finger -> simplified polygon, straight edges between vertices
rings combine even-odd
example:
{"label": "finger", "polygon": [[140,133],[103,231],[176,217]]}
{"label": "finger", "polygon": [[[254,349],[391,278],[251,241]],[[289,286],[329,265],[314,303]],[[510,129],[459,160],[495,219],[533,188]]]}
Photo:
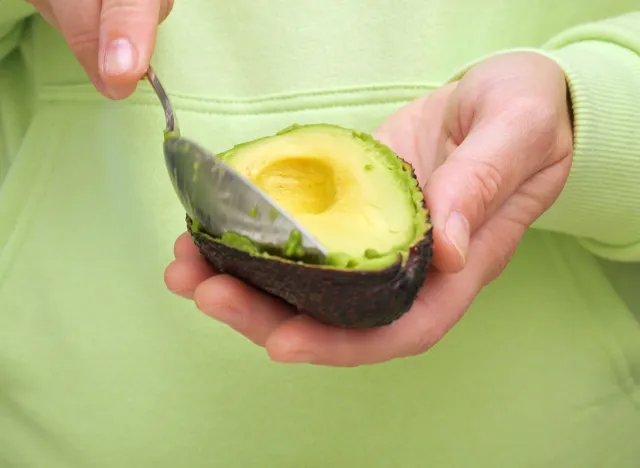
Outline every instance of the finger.
{"label": "finger", "polygon": [[197,246],[195,245],[189,232],[183,232],[177,239],[174,245],[174,255],[175,259],[182,259],[195,256],[199,256],[200,252]]}
{"label": "finger", "polygon": [[373,135],[377,140],[388,146],[403,159],[413,165],[419,183],[423,185],[432,172],[442,161],[438,159],[438,148],[445,108],[445,104],[458,83],[450,83],[413,101],[386,119]]}
{"label": "finger", "polygon": [[177,260],[169,264],[165,270],[164,280],[167,288],[175,294],[192,300],[196,288],[203,282],[216,274],[215,270],[200,256],[193,256]]}
{"label": "finger", "polygon": [[390,148],[394,152],[404,160],[410,163],[414,168],[418,177],[422,180],[424,172],[421,163],[422,161],[418,158],[419,138],[418,128],[423,128],[424,113],[423,109],[428,101],[428,96],[423,96],[411,102],[386,119],[383,123],[373,134],[374,138]]}
{"label": "finger", "polygon": [[478,123],[464,140],[451,153],[440,167],[435,171],[425,187],[427,202],[431,212],[434,234],[434,264],[440,271],[453,273],[464,267],[468,251],[471,234],[477,230],[531,174],[539,170],[537,157],[528,157],[529,149],[520,137],[522,133],[521,122],[502,118],[492,118]]}
{"label": "finger", "polygon": [[428,291],[420,295],[409,312],[399,320],[386,327],[362,330],[343,330],[322,324],[302,316],[285,323],[272,334],[267,341],[266,348],[272,360],[280,362],[300,362],[341,367],[350,367],[380,363],[394,359],[424,352],[435,344],[459,319],[469,305],[477,289],[471,268],[456,275],[447,275],[440,273],[434,273],[430,280]]}
{"label": "finger", "polygon": [[98,67],[98,54],[100,10],[100,2],[93,0],[76,0],[72,2],[66,1],[51,3],[52,13],[57,20],[60,30],[79,63],[81,64],[90,80],[99,91],[108,96],[108,92],[102,82]]}
{"label": "finger", "polygon": [[194,299],[199,310],[217,320],[226,324],[249,339],[257,345],[264,346],[268,336],[279,326],[295,315],[293,311],[281,301],[269,295],[258,291],[239,280],[227,275],[219,275],[210,278],[198,285],[193,295]]}
{"label": "finger", "polygon": [[100,18],[100,69],[101,77],[108,86],[114,99],[119,99],[129,96],[135,89],[137,84],[148,68],[155,45],[158,24],[168,12],[172,4],[165,0],[103,0]]}
{"label": "finger", "polygon": [[489,223],[474,236],[474,244],[482,243],[493,260],[485,269],[484,280],[485,285],[497,278],[502,272],[511,258],[528,227],[540,216],[541,216],[560,194],[570,170],[571,160],[567,158],[537,173],[526,181],[499,209]]}
{"label": "finger", "polygon": [[480,229],[471,244],[467,267],[459,273],[447,274],[436,272],[429,278],[411,310],[399,320],[386,327],[363,330],[344,330],[324,325],[302,316],[286,322],[272,333],[266,344],[266,349],[273,360],[280,362],[306,362],[318,365],[349,367],[381,363],[394,359],[422,354],[433,347],[462,317],[480,291],[496,273],[498,266],[502,268],[513,253],[526,228],[507,217],[497,216]]}

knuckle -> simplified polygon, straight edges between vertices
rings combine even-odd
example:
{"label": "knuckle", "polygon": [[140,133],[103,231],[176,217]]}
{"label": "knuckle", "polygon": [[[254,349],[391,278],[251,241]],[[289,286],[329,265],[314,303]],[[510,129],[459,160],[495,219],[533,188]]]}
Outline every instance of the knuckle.
{"label": "knuckle", "polygon": [[494,258],[489,268],[486,276],[484,280],[483,286],[487,286],[497,279],[503,272],[506,268],[510,260],[511,259],[504,254],[497,254]]}
{"label": "knuckle", "polygon": [[130,18],[135,17],[146,11],[145,2],[141,2],[134,0],[117,0],[119,1],[103,2],[103,7],[101,15],[102,21],[108,23],[125,21]]}
{"label": "knuckle", "polygon": [[482,286],[485,287],[489,285],[500,277],[508,265],[510,261],[510,256],[508,256],[500,250],[495,250],[496,253],[493,258],[483,279],[484,280]]}
{"label": "knuckle", "polygon": [[483,219],[493,204],[496,198],[500,192],[503,185],[503,177],[500,171],[492,161],[484,160],[475,160],[473,170],[469,172],[469,185],[473,193],[473,197],[480,202],[479,204],[484,213],[478,213],[479,219]]}
{"label": "knuckle", "polygon": [[231,277],[225,275],[221,275],[209,279],[206,291],[207,295],[206,299],[203,303],[207,307],[216,309],[226,307],[233,303],[235,297],[236,298],[243,297],[245,293],[243,284]]}
{"label": "knuckle", "polygon": [[438,332],[435,330],[429,330],[425,332],[416,336],[412,342],[410,343],[408,351],[405,355],[408,356],[418,356],[423,354],[429,351],[438,341],[443,333]]}
{"label": "knuckle", "polygon": [[97,52],[99,43],[99,39],[97,29],[85,28],[81,28],[67,32],[67,41],[71,49],[79,56],[83,56],[89,53]]}
{"label": "knuckle", "polygon": [[548,99],[543,99],[537,96],[521,96],[512,101],[508,111],[509,119],[512,126],[516,128],[519,137],[524,139],[529,146],[540,152],[547,152],[556,146],[558,139],[558,130],[560,126],[560,112],[556,105]]}
{"label": "knuckle", "polygon": [[[487,225],[487,231],[477,239],[482,249],[487,251],[492,261],[487,264],[485,272],[482,276],[482,287],[485,287],[497,279],[504,271],[507,267],[516,251],[522,237],[525,231],[530,223],[530,219],[522,219],[519,206],[518,210],[512,209],[510,213],[503,215],[499,224]],[[504,235],[507,232],[511,234],[508,236]]]}
{"label": "knuckle", "polygon": [[164,283],[168,290],[179,296],[186,298],[192,298],[193,294],[195,290],[195,287],[183,283],[177,279],[175,273],[176,273],[177,263],[172,263],[165,269],[164,274]]}
{"label": "knuckle", "polygon": [[427,352],[433,345],[432,340],[427,336],[419,338],[412,346],[409,353],[407,353],[407,356],[418,356],[423,354]]}

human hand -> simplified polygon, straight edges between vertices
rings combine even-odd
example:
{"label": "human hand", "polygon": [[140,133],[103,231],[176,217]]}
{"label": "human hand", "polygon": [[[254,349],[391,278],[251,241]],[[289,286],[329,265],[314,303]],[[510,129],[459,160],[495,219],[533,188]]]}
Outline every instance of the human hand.
{"label": "human hand", "polygon": [[61,32],[91,81],[99,92],[110,99],[121,99],[129,96],[134,90],[148,68],[155,44],[157,27],[169,14],[173,6],[173,0],[25,0],[34,6],[46,21]]}
{"label": "human hand", "polygon": [[321,365],[348,366],[377,363],[424,352],[434,345],[463,315],[479,292],[502,272],[526,230],[555,200],[562,190],[571,166],[572,129],[565,77],[557,64],[545,56],[531,52],[517,52],[492,58],[475,66],[459,80],[413,102],[389,118],[374,135],[413,165],[424,189],[434,228],[434,268],[410,311],[387,327],[361,330],[338,329],[297,314],[278,300],[253,289],[235,278],[216,274],[200,255],[187,233],[183,234],[175,244],[175,261],[166,269],[165,280],[169,290],[195,301],[201,311],[227,324],[266,350],[273,360],[281,362],[308,362]]}

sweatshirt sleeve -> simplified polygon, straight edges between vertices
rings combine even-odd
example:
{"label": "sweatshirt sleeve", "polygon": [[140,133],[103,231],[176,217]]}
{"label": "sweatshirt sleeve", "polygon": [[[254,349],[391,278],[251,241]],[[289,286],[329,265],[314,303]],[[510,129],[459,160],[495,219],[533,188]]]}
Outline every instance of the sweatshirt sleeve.
{"label": "sweatshirt sleeve", "polygon": [[566,186],[555,204],[536,222],[536,227],[563,232],[578,237],[585,247],[597,255],[614,260],[629,261],[640,261],[640,11],[575,27],[558,34],[541,47],[541,52],[555,60],[565,72],[570,92],[574,117],[574,141],[573,164]]}
{"label": "sweatshirt sleeve", "polygon": [[0,0],[0,61],[13,50],[17,44],[22,33],[22,20],[36,12],[35,8],[24,0]]}
{"label": "sweatshirt sleeve", "polygon": [[563,191],[551,208],[536,221],[533,227],[572,235],[594,254],[611,260],[640,262],[640,11],[576,26],[560,33],[538,48],[527,47],[493,52],[466,64],[451,77],[449,81],[458,80],[473,66],[497,54],[518,51],[532,51],[543,54],[555,61],[563,70],[567,79],[574,121],[574,143],[572,169]]}

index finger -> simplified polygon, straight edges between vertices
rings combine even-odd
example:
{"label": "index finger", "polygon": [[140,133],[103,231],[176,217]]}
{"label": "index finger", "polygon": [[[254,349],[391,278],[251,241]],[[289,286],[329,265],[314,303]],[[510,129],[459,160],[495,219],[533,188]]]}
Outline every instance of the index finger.
{"label": "index finger", "polygon": [[[468,264],[460,272],[451,274],[431,271],[411,310],[395,322],[385,327],[360,330],[347,330],[324,325],[304,316],[299,316],[281,324],[269,337],[265,346],[271,358],[279,362],[304,362],[320,365],[346,367],[375,364],[424,353],[435,345],[463,316],[479,292],[495,275],[496,266],[505,264],[511,256],[526,228],[513,222],[506,216],[496,216],[478,231],[471,244]],[[497,239],[495,233],[500,233],[503,237]]]}
{"label": "index finger", "polygon": [[[269,338],[265,347],[271,358],[278,362],[307,362],[312,364],[341,367],[351,367],[381,363],[394,359],[423,353],[433,346],[463,315],[476,293],[475,286],[462,276],[471,276],[468,269],[464,273],[450,274],[432,273],[427,286],[418,297],[410,311],[397,321],[385,327],[359,330],[342,329],[323,324],[301,315],[282,324]],[[465,291],[459,291],[460,283],[465,285]]]}
{"label": "index finger", "polygon": [[52,14],[70,48],[92,82],[97,88],[103,91],[101,80],[98,68],[98,35],[97,26],[100,15],[100,4],[95,0],[76,0],[72,2],[51,2],[50,5]]}
{"label": "index finger", "polygon": [[112,91],[114,98],[122,98],[131,94],[148,68],[155,45],[158,25],[168,13],[173,3],[168,0],[103,0],[100,21],[100,71],[102,79]]}

